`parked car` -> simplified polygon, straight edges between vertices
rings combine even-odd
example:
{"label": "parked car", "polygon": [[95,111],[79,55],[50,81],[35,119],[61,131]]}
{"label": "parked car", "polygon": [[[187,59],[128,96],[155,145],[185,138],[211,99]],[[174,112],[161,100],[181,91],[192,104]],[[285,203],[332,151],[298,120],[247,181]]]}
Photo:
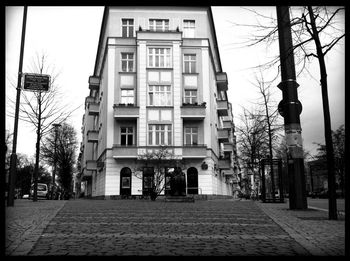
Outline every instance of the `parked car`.
{"label": "parked car", "polygon": [[[43,183],[38,183],[37,188],[37,198],[42,198],[49,199],[49,192],[47,184]],[[29,199],[33,198],[34,192],[34,185],[33,183],[30,190],[30,194]]]}

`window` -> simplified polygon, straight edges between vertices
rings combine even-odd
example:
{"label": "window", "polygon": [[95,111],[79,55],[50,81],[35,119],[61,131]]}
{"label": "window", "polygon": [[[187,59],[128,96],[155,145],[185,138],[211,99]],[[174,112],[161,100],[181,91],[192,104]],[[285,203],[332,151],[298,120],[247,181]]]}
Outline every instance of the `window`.
{"label": "window", "polygon": [[196,73],[196,55],[194,54],[185,54],[184,57],[184,73]]}
{"label": "window", "polygon": [[164,85],[158,86],[160,85],[151,85],[150,84],[148,93],[149,97],[149,105],[152,106],[171,106],[172,103],[171,98],[172,98],[171,91],[171,86]]}
{"label": "window", "polygon": [[149,29],[152,31],[168,31],[169,29],[169,20],[167,19],[149,19]]}
{"label": "window", "polygon": [[126,89],[128,90],[124,89],[126,90],[121,90],[121,103],[124,104],[134,104],[134,90],[132,89]]}
{"label": "window", "polygon": [[164,68],[170,68],[171,66],[171,59],[170,48],[149,48],[148,59],[148,65],[149,67]]}
{"label": "window", "polygon": [[121,145],[127,145],[125,146],[132,145],[133,145],[133,139],[134,135],[133,128],[131,127],[121,127]]}
{"label": "window", "polygon": [[130,177],[122,177],[122,188],[130,188],[131,186],[131,181]]}
{"label": "window", "polygon": [[183,37],[188,38],[194,38],[195,26],[195,21],[193,20],[184,20],[183,23]]}
{"label": "window", "polygon": [[121,53],[121,57],[122,71],[125,72],[132,72],[134,71],[133,66],[134,68],[134,54],[132,53]]}
{"label": "window", "polygon": [[151,145],[171,145],[172,143],[172,132],[171,125],[169,124],[151,124],[149,125],[148,134],[148,144]]}
{"label": "window", "polygon": [[194,104],[197,103],[197,90],[185,90],[184,101],[184,103]]}
{"label": "window", "polygon": [[185,127],[185,144],[188,145],[198,145],[198,128],[196,127]]}
{"label": "window", "polygon": [[134,25],[134,20],[132,19],[122,19],[122,37],[133,37]]}

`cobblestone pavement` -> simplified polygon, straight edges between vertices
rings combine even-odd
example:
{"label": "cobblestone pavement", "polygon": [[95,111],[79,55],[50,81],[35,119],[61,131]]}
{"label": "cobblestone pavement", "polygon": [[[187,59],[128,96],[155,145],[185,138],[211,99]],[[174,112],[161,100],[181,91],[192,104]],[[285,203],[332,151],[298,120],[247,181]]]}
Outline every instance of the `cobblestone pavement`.
{"label": "cobblestone pavement", "polygon": [[[40,225],[30,231],[35,231],[30,244],[24,241],[11,251],[6,251],[11,255],[144,255],[235,255],[254,256],[287,255],[291,256],[300,255],[344,255],[344,221],[329,221],[322,218],[328,213],[315,210],[301,211],[291,211],[286,204],[271,204],[248,201],[219,200],[197,201],[193,203],[181,203],[157,201],[135,200],[71,200],[69,201],[46,201],[49,206],[39,211],[44,212],[51,208],[51,215],[38,213],[44,217],[35,219],[47,220]],[[7,228],[11,231],[19,222]],[[18,208],[26,209],[31,207],[23,207],[18,203]],[[29,230],[25,239],[29,240]],[[24,249],[20,247],[27,244]],[[11,232],[12,237],[17,237]],[[327,235],[329,239],[325,242]]]}
{"label": "cobblestone pavement", "polygon": [[288,201],[285,203],[280,204],[272,203],[257,203],[258,206],[279,225],[293,238],[307,249],[312,255],[327,256],[345,256],[345,220],[344,211],[338,215],[338,220],[328,220],[328,212],[310,208],[306,210],[290,210]]}
{"label": "cobblestone pavement", "polygon": [[5,207],[5,221],[6,227],[5,231],[6,235],[5,246],[5,255],[26,255],[31,249],[39,238],[41,234],[50,221],[64,205],[66,201],[39,200],[36,202],[26,199],[18,199],[14,201],[14,207]]}

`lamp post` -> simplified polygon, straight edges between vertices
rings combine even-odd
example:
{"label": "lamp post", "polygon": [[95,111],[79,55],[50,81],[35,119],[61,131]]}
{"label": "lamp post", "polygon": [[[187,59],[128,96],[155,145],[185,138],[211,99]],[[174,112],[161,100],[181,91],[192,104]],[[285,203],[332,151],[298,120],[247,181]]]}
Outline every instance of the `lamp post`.
{"label": "lamp post", "polygon": [[60,128],[61,124],[53,124],[53,125],[55,129],[55,133],[54,148],[54,163],[53,176],[52,183],[53,181],[51,195],[51,199],[53,199],[53,194],[55,190],[55,176],[56,172],[57,158],[57,138],[58,128],[59,126]]}

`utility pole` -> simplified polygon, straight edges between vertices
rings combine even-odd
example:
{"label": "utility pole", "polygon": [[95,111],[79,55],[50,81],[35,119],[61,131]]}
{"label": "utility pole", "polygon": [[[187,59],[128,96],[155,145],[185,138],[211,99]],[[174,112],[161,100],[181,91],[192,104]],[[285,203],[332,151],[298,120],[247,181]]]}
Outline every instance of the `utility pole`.
{"label": "utility pole", "polygon": [[26,30],[27,10],[27,6],[24,6],[23,17],[21,44],[18,75],[17,90],[15,114],[14,127],[13,146],[11,155],[10,160],[10,166],[9,185],[7,202],[7,206],[14,206],[14,193],[16,181],[16,173],[17,157],[16,153],[17,139],[18,126],[19,110],[20,101],[21,87],[22,72],[23,60],[24,51],[25,35]]}
{"label": "utility pole", "polygon": [[295,67],[293,49],[289,11],[289,6],[277,6],[277,16],[280,54],[281,72],[282,81],[278,85],[282,92],[283,100],[279,103],[278,108],[279,112],[284,119],[284,124],[286,140],[288,151],[287,155],[288,165],[289,195],[289,209],[307,209],[307,202],[305,184],[304,163],[301,131],[300,118],[299,116],[303,107],[298,99],[297,88],[299,85],[296,81]]}

